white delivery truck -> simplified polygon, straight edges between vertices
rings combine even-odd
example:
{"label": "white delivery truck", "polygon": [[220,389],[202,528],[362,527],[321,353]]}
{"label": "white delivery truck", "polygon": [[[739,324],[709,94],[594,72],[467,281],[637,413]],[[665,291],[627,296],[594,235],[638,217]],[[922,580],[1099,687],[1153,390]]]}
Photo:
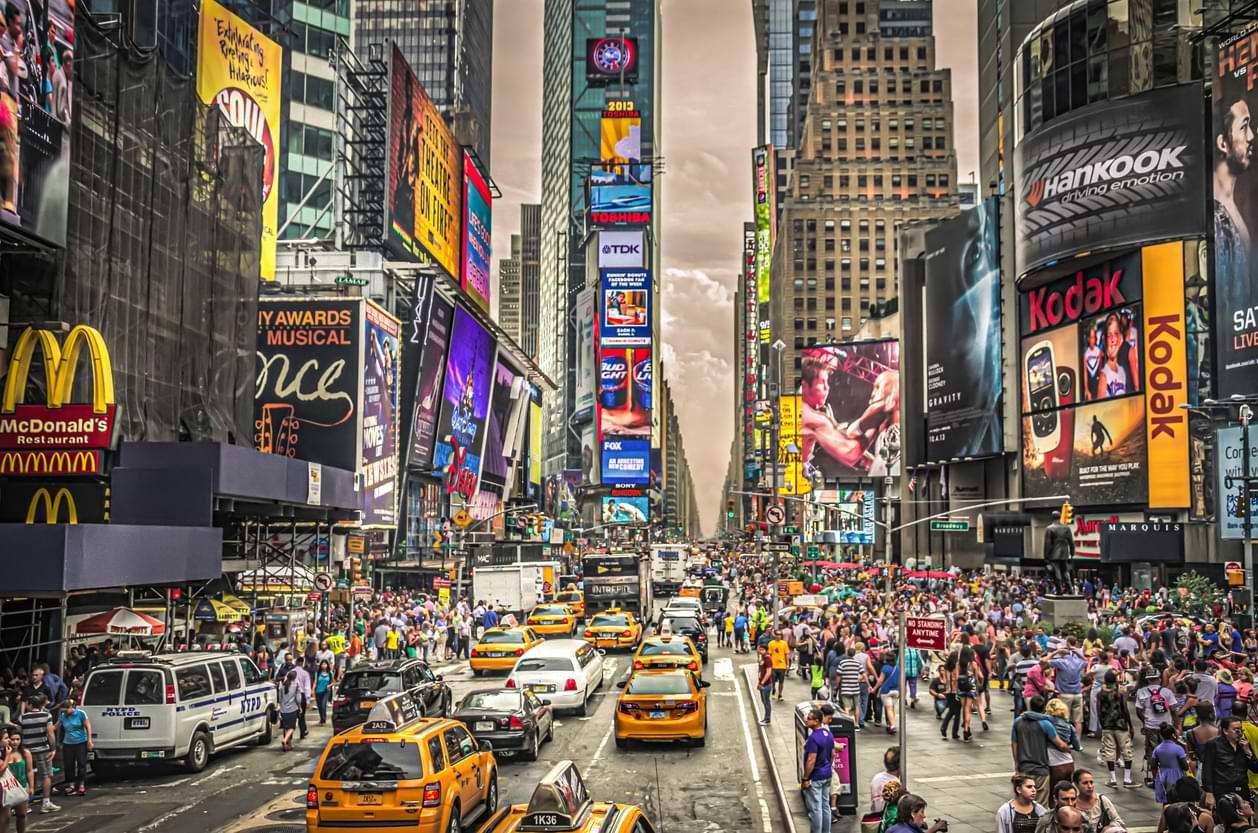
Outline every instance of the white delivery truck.
{"label": "white delivery truck", "polygon": [[561,571],[557,562],[531,562],[475,567],[472,582],[472,600],[491,604],[500,617],[508,613],[514,613],[521,624],[529,612],[537,605],[553,598],[557,589],[556,582]]}
{"label": "white delivery truck", "polygon": [[662,544],[652,544],[651,549],[651,576],[652,588],[655,595],[669,595],[677,593],[686,579],[686,568],[687,550],[684,545]]}

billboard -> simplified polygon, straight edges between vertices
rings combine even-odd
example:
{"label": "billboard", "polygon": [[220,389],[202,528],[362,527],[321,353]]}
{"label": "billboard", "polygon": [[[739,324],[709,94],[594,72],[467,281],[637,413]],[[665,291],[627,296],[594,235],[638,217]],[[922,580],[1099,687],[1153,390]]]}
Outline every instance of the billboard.
{"label": "billboard", "polygon": [[497,346],[491,334],[461,306],[456,306],[452,323],[445,373],[444,394],[442,398],[433,461],[433,469],[446,469],[445,476],[447,493],[461,495],[467,502],[474,499],[479,485],[482,449],[484,444]]}
{"label": "billboard", "polygon": [[643,163],[621,164],[613,170],[597,165],[591,170],[588,200],[592,223],[597,226],[613,226],[646,225],[650,223],[653,209],[652,196],[653,166]]}
{"label": "billboard", "polygon": [[770,145],[753,148],[753,169],[756,252],[757,302],[766,306],[770,300],[770,273],[773,244],[776,231],[774,153]]}
{"label": "billboard", "polygon": [[650,439],[608,438],[601,442],[601,483],[609,485],[647,485],[650,480],[649,463]]}
{"label": "billboard", "polygon": [[[1244,494],[1245,462],[1242,454],[1244,435],[1243,429],[1240,425],[1216,429],[1216,446],[1217,460],[1215,466],[1216,484],[1215,501],[1220,537],[1225,540],[1242,540],[1245,535],[1245,517],[1240,510]],[[1249,473],[1251,477],[1258,477],[1258,429],[1251,428],[1249,442]],[[1255,518],[1254,512],[1258,511],[1258,489],[1251,489],[1249,511],[1251,520]],[[1253,520],[1253,530],[1258,533],[1258,520]]]}
{"label": "billboard", "polygon": [[411,436],[410,465],[417,468],[428,468],[432,459],[447,353],[453,306],[440,296],[434,295],[431,302],[427,329],[416,380],[417,384]]}
{"label": "billboard", "polygon": [[875,543],[875,526],[876,498],[874,488],[846,487],[842,486],[836,489],[818,490],[817,500],[822,504],[837,510],[837,520],[832,514],[830,520],[837,524],[831,529],[838,533],[838,542],[846,544],[871,545]]}
{"label": "billboard", "polygon": [[1015,203],[1016,262],[1019,275],[1079,253],[1133,246],[1148,241],[1202,235],[1205,229],[1204,196],[1206,166],[1200,139],[1203,94],[1200,82],[1158,89],[1080,109],[1054,120],[1017,143],[1014,152],[1015,182],[1023,183]]}
{"label": "billboard", "polygon": [[649,269],[600,269],[601,311],[599,331],[600,343],[605,346],[650,346],[652,336],[650,314],[651,281]]}
{"label": "billboard", "polygon": [[573,415],[577,419],[588,419],[593,412],[595,400],[595,348],[596,288],[588,287],[577,294],[575,302],[575,323],[577,333],[574,364],[575,386]]}
{"label": "billboard", "polygon": [[779,404],[780,425],[779,432],[778,458],[779,470],[783,476],[783,482],[779,492],[783,495],[801,495],[809,493],[812,489],[811,482],[804,474],[801,431],[801,399],[799,395],[786,395],[780,397]]}
{"label": "billboard", "polygon": [[492,196],[487,183],[469,154],[463,154],[463,171],[464,175],[463,200],[461,279],[463,289],[488,313],[491,307],[491,292],[490,263],[492,244]]}
{"label": "billboard", "polygon": [[641,117],[637,114],[609,113],[602,116],[600,120],[600,159],[607,170],[618,171],[634,163],[641,163],[642,157]]}
{"label": "billboard", "polygon": [[633,83],[637,81],[639,57],[638,42],[635,37],[616,37],[588,38],[586,42],[586,80],[593,86],[603,86],[616,82]]}
{"label": "billboard", "polygon": [[1148,503],[1150,508],[1187,508],[1189,499],[1187,420],[1179,404],[1187,401],[1187,376],[1183,244],[1178,242],[1147,247],[1086,268],[1020,295],[1022,389],[1023,493],[1029,497],[1069,494],[1078,505]]}
{"label": "billboard", "polygon": [[255,393],[255,449],[352,471],[360,469],[362,433],[361,397],[363,358],[363,302],[359,299],[308,298],[262,299],[258,303],[257,346],[257,375]]}
{"label": "billboard", "polygon": [[531,397],[529,413],[529,462],[528,473],[529,493],[530,497],[536,497],[536,491],[542,484],[543,428],[543,414],[540,392],[534,389]]}
{"label": "billboard", "polygon": [[399,320],[368,300],[364,306],[364,343],[366,352],[363,381],[362,406],[362,474],[361,507],[363,511],[362,526],[369,527],[396,528],[398,508],[398,425],[401,325]]}
{"label": "billboard", "polygon": [[276,246],[278,230],[279,191],[277,187],[283,53],[282,48],[215,0],[202,0],[198,33],[197,95],[202,104],[214,106],[231,125],[245,129],[264,149],[262,190],[262,236],[260,252],[261,276],[268,281],[275,278]]}
{"label": "billboard", "polygon": [[395,257],[415,262],[436,262],[451,276],[460,277],[461,231],[463,214],[462,197],[463,152],[400,50],[394,44],[391,59],[388,158],[385,229],[386,246]]}
{"label": "billboard", "polygon": [[598,235],[598,265],[600,269],[617,268],[642,268],[645,264],[645,251],[644,234],[643,230],[615,231],[603,230]]}
{"label": "billboard", "polygon": [[601,524],[644,524],[649,522],[649,500],[646,496],[634,497],[625,497],[603,496],[601,500]]}
{"label": "billboard", "polygon": [[925,274],[927,459],[934,461],[991,456],[1003,452],[1001,341],[1001,321],[998,198],[992,198],[927,232]]}
{"label": "billboard", "polygon": [[481,473],[481,479],[499,487],[505,486],[509,467],[508,460],[503,454],[506,444],[508,426],[513,408],[513,388],[520,377],[518,373],[503,361],[500,356],[495,368],[493,392],[491,398]]}
{"label": "billboard", "polygon": [[818,473],[828,482],[855,476],[896,476],[900,470],[899,348],[896,339],[805,347],[801,352],[801,450],[804,466],[804,476],[810,480]]}
{"label": "billboard", "polygon": [[1217,392],[1221,398],[1258,391],[1258,283],[1254,280],[1258,262],[1252,237],[1258,229],[1258,171],[1252,166],[1255,141],[1251,118],[1258,109],[1258,91],[1251,90],[1258,67],[1258,55],[1252,46],[1258,23],[1219,44],[1216,64],[1218,73],[1212,84],[1212,126],[1210,147],[1214,148],[1213,169],[1214,269],[1213,295],[1216,326],[1215,349]]}
{"label": "billboard", "polygon": [[597,417],[599,437],[618,436],[651,437],[652,357],[650,347],[602,347],[600,351],[599,387]]}

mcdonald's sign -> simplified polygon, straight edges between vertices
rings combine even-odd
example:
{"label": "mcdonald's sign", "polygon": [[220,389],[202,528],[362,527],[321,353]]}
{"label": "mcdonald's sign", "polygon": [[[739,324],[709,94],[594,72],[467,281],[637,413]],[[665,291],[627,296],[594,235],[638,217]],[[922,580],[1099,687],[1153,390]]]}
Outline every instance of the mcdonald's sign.
{"label": "mcdonald's sign", "polygon": [[[51,331],[31,328],[23,332],[15,345],[0,399],[0,475],[61,474],[99,474],[102,470],[102,451],[114,446],[117,413],[111,360],[102,335],[96,329],[79,324],[72,329],[62,345]],[[46,397],[45,404],[26,404],[24,400],[33,360],[37,350],[41,351]],[[90,403],[80,404],[72,402],[80,354],[88,354],[91,389]]]}
{"label": "mcdonald's sign", "polygon": [[41,502],[44,509],[45,524],[54,524],[59,523],[59,515],[63,500],[67,508],[67,524],[78,525],[78,513],[73,495],[65,488],[56,489],[55,499],[48,488],[40,488],[34,493],[27,510],[25,524],[35,524]]}

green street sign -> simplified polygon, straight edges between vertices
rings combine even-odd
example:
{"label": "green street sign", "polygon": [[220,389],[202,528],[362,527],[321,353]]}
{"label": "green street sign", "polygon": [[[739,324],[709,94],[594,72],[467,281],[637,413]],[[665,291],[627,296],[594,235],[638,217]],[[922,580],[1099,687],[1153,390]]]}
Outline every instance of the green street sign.
{"label": "green street sign", "polygon": [[930,531],[935,532],[966,532],[970,530],[970,523],[968,519],[954,520],[944,520],[931,520],[929,523]]}
{"label": "green street sign", "polygon": [[794,526],[785,526],[783,532],[786,534],[791,535],[799,533],[799,529]]}

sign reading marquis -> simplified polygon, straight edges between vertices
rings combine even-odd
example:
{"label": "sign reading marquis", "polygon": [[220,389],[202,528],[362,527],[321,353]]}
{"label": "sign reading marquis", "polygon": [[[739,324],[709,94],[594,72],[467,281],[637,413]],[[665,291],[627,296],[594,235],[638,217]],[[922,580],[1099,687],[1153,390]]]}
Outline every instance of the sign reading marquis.
{"label": "sign reading marquis", "polygon": [[[78,325],[71,330],[62,345],[51,330],[26,329],[14,347],[0,403],[0,476],[96,475],[104,473],[104,452],[114,446],[117,438],[117,413],[110,356],[101,333],[90,326]],[[29,404],[23,401],[36,349],[41,350],[47,398],[44,404]],[[72,402],[78,359],[85,349],[88,355],[88,378],[91,384],[91,401],[85,405]]]}

